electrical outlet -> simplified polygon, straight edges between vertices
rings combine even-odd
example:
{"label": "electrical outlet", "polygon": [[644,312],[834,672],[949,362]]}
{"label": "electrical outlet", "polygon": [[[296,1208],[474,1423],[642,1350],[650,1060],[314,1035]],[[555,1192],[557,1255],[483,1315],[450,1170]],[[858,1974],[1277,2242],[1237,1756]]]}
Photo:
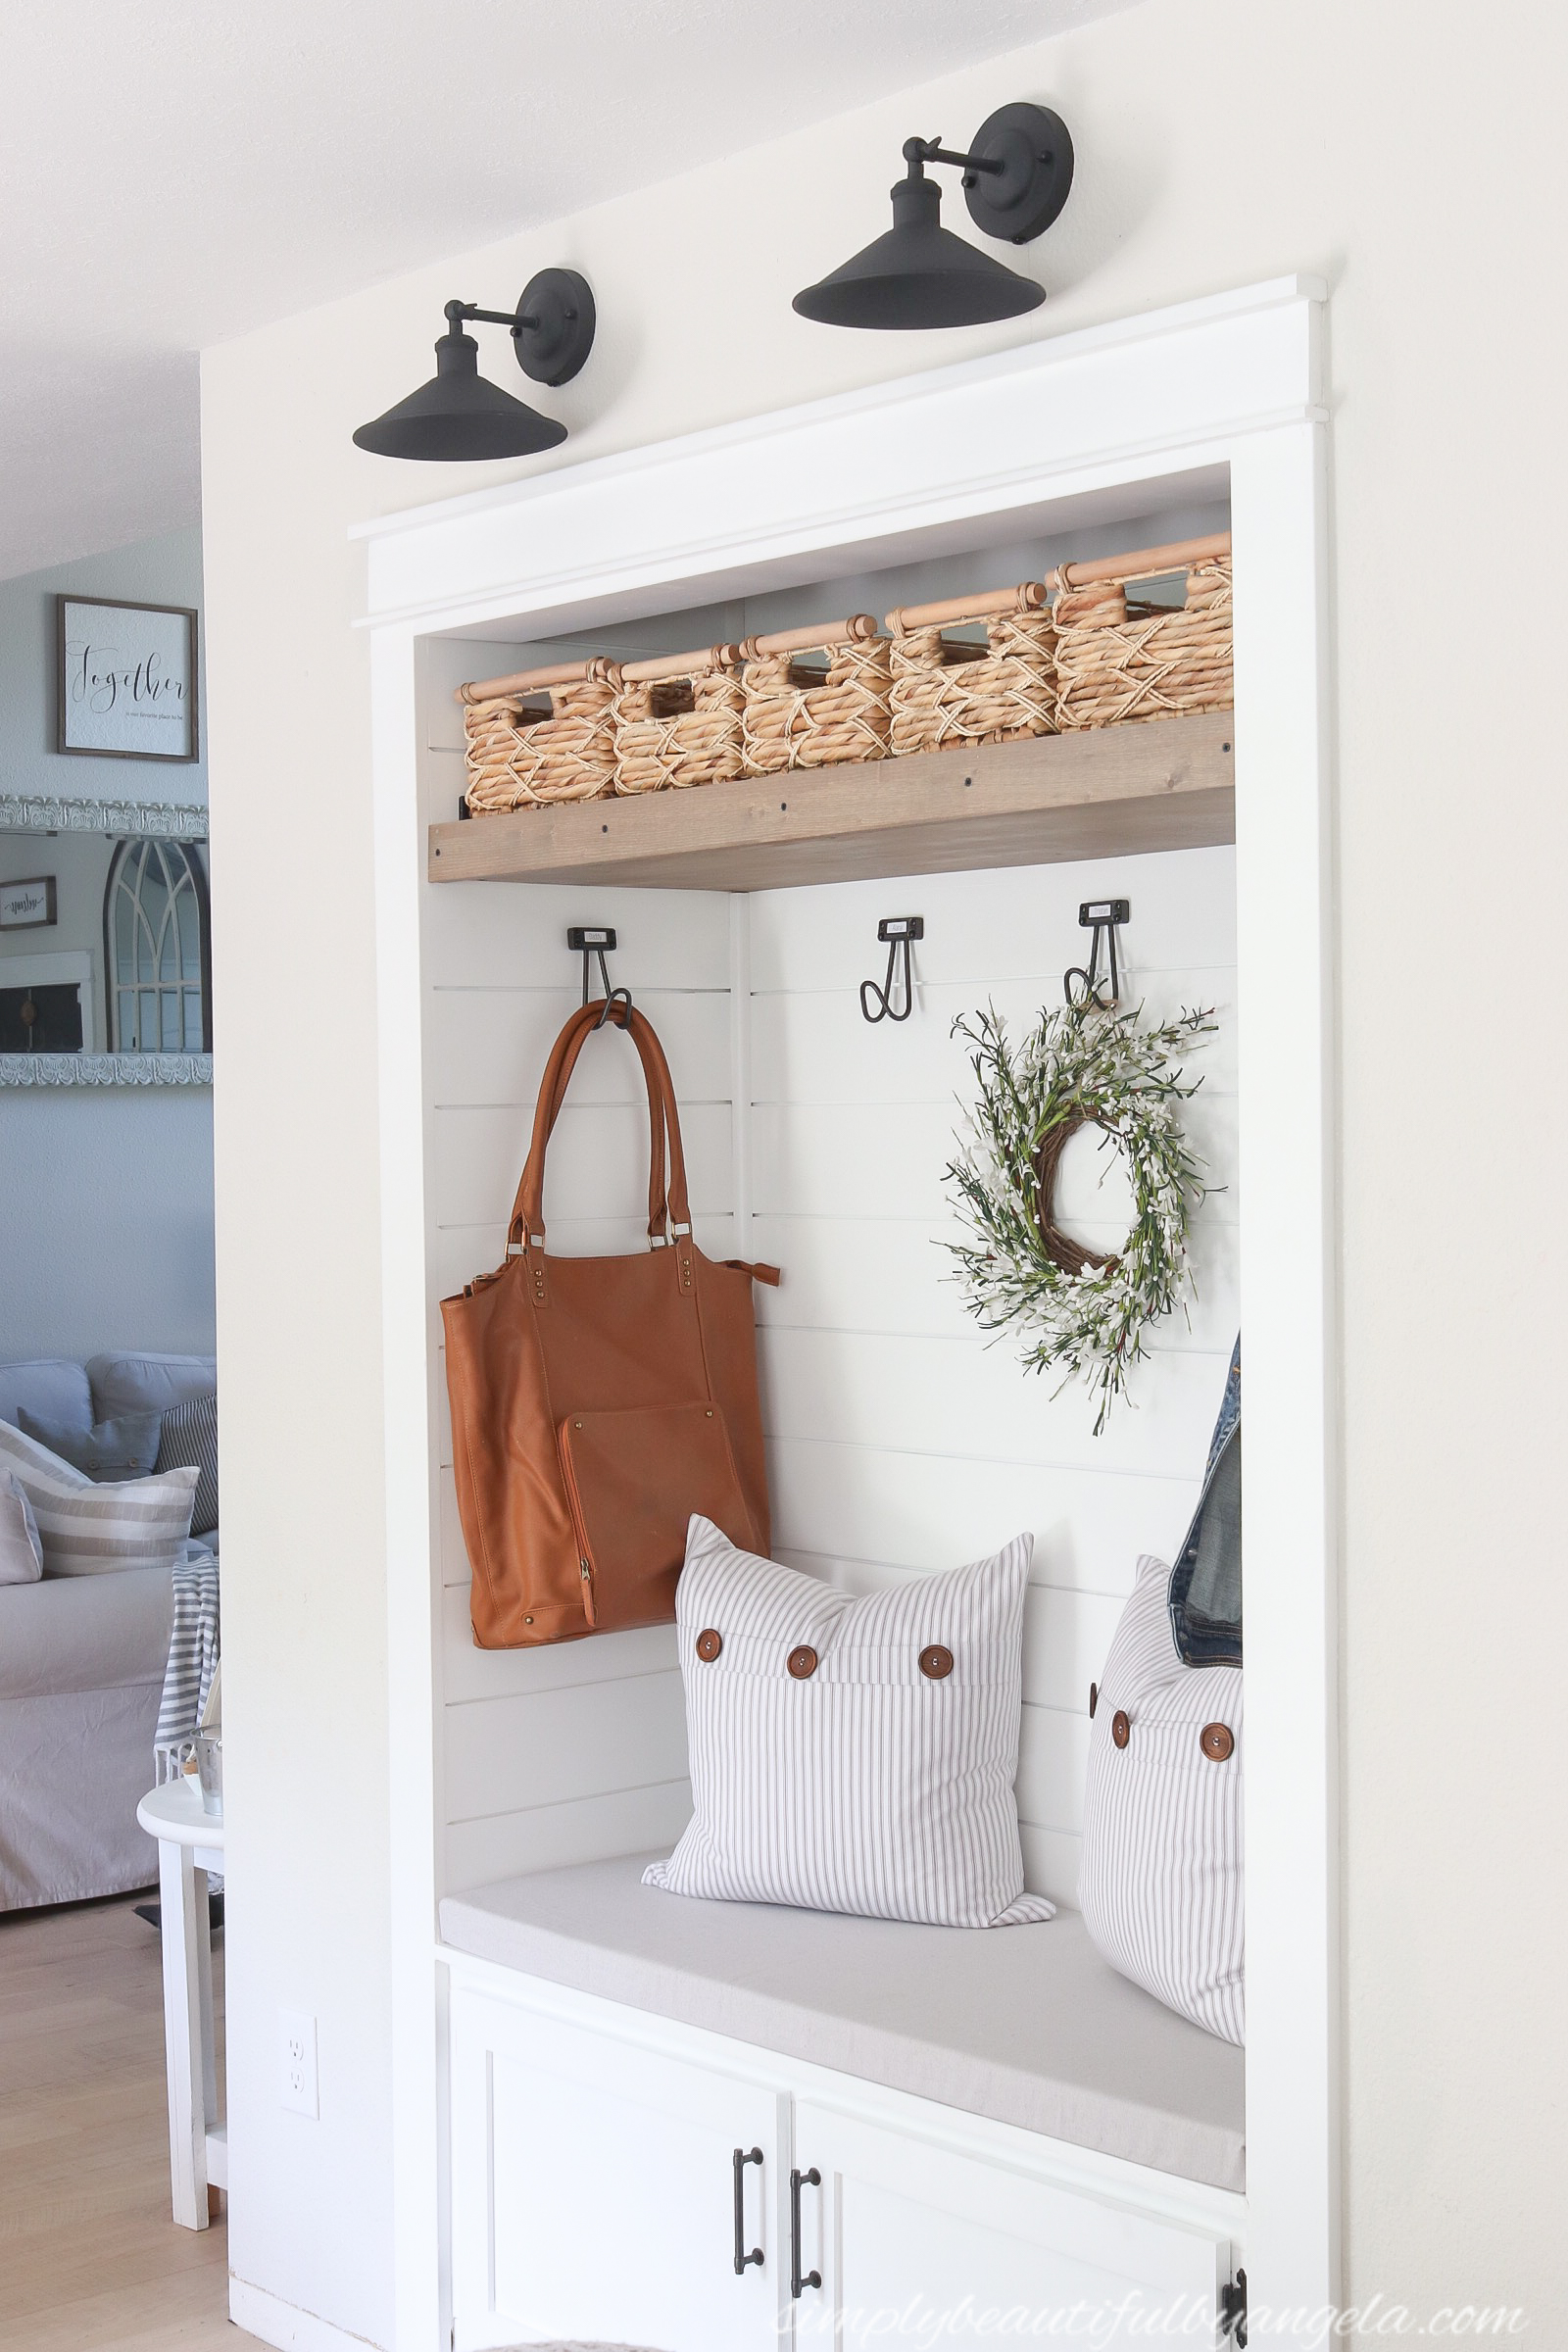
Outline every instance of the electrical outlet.
{"label": "electrical outlet", "polygon": [[319,2116],[317,2025],[314,2015],[282,2009],[278,2014],[279,2043],[279,2096],[281,2105],[316,2120]]}

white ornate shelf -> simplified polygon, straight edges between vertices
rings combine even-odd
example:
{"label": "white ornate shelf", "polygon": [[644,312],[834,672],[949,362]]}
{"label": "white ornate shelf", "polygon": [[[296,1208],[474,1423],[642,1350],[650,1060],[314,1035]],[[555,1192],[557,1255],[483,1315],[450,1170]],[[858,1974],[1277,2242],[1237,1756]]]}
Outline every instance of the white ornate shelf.
{"label": "white ornate shelf", "polygon": [[104,1054],[37,1053],[0,1055],[0,1087],[141,1087],[211,1086],[214,1078],[212,1054]]}
{"label": "white ornate shelf", "polygon": [[199,805],[130,799],[95,799],[0,792],[0,831],[89,832],[122,835],[150,835],[187,840],[205,840],[208,832],[208,808]]}

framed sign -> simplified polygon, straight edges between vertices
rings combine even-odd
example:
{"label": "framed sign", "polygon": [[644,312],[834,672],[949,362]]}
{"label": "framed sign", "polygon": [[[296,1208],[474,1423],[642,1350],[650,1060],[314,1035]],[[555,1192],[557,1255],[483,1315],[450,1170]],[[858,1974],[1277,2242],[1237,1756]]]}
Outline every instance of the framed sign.
{"label": "framed sign", "polygon": [[57,887],[54,875],[0,883],[0,929],[17,929],[51,926],[57,922]]}
{"label": "framed sign", "polygon": [[57,751],[78,755],[192,762],[198,756],[197,682],[197,613],[190,609],[142,606],[120,601],[61,595],[57,597],[58,679]]}

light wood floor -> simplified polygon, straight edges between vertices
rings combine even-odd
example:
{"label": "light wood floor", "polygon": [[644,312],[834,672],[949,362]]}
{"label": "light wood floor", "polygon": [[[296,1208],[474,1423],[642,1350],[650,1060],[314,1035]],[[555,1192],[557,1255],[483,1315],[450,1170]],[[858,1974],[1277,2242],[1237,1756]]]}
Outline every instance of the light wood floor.
{"label": "light wood floor", "polygon": [[[0,1913],[0,2349],[11,2352],[243,2352],[256,2340],[227,2322],[226,2227],[221,2219],[202,2233],[178,2228],[171,2220],[159,1938],[125,1899],[35,1913]],[[215,1946],[215,1992],[221,1984],[221,1942]]]}

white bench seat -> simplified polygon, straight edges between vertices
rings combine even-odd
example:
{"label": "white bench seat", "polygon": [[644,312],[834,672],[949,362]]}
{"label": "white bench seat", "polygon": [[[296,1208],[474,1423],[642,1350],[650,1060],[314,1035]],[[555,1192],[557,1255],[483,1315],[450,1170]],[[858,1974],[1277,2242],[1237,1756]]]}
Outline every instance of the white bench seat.
{"label": "white bench seat", "polygon": [[645,1855],[536,1873],[446,1897],[439,1913],[446,1945],[515,1971],[1177,2176],[1234,2191],[1245,2188],[1245,2054],[1178,2017],[1112,1971],[1096,1953],[1076,1913],[1044,1924],[976,1931],[917,1926],[771,1906],[692,1899],[641,1886]]}

